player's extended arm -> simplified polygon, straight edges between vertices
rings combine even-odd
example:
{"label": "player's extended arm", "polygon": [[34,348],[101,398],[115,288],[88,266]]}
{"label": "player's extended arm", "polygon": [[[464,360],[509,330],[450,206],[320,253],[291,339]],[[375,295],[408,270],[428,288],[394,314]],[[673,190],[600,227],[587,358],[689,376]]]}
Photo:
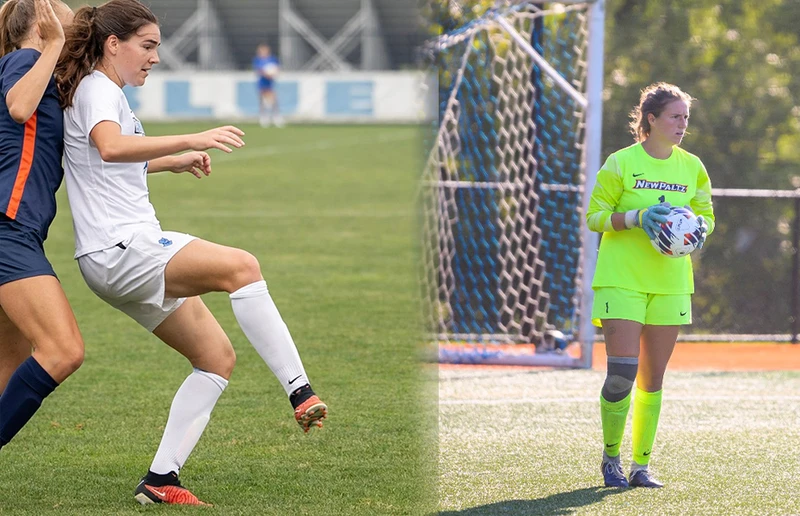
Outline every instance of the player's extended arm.
{"label": "player's extended arm", "polygon": [[64,33],[60,23],[48,1],[36,0],[35,6],[38,28],[41,36],[45,41],[45,45],[39,58],[36,62],[6,94],[6,103],[11,117],[18,123],[23,124],[31,117],[36,110],[52,77],[56,63],[58,59],[65,41]]}
{"label": "player's extended arm", "polygon": [[173,169],[174,156],[164,156],[164,157],[153,159],[148,161],[147,173],[149,174],[161,172],[170,171]]}
{"label": "player's extended arm", "polygon": [[108,162],[141,162],[153,160],[188,150],[203,151],[214,148],[228,153],[233,151],[230,147],[239,148],[245,144],[241,138],[245,133],[234,126],[224,126],[200,133],[157,137],[122,135],[120,126],[116,122],[108,121],[103,121],[94,126],[90,133],[91,138],[98,150],[102,159]]}
{"label": "player's extended arm", "polygon": [[195,151],[173,156],[167,156],[149,161],[147,170],[147,174],[167,171],[175,173],[188,172],[198,178],[210,175],[211,171],[211,161],[210,157],[206,152],[198,151]]}

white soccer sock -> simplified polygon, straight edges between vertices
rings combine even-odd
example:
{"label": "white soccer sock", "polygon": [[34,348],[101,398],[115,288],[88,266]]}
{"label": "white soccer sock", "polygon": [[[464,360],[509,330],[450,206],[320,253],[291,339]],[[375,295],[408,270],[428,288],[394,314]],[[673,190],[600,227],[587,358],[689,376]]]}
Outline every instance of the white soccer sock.
{"label": "white soccer sock", "polygon": [[173,400],[168,419],[161,442],[150,469],[155,474],[167,474],[172,471],[178,473],[197,443],[209,421],[211,412],[220,396],[228,384],[227,380],[218,375],[195,368],[178,390]]}
{"label": "white soccer sock", "polygon": [[239,324],[247,338],[278,379],[288,395],[302,385],[309,383],[298,352],[286,325],[282,319],[268,291],[266,281],[262,280],[241,288],[230,295],[233,312]]}

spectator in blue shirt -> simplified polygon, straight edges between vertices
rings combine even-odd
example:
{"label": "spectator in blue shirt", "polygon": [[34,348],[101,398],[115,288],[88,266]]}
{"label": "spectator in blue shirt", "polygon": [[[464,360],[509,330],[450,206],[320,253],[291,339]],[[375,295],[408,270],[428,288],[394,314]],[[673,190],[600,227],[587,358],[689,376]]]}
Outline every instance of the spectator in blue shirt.
{"label": "spectator in blue shirt", "polygon": [[281,127],[285,124],[279,113],[277,98],[274,87],[279,71],[279,62],[277,58],[272,55],[270,46],[266,44],[259,44],[256,55],[253,59],[253,68],[257,75],[258,79],[257,84],[259,95],[259,122],[262,127],[268,127],[274,123],[276,127]]}

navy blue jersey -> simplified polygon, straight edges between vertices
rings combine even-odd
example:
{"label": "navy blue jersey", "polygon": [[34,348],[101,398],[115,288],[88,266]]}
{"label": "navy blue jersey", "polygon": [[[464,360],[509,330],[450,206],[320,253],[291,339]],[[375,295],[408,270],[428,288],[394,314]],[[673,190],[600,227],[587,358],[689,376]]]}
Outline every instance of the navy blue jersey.
{"label": "navy blue jersey", "polygon": [[0,105],[0,212],[9,218],[38,231],[44,240],[56,212],[55,194],[63,179],[62,157],[63,149],[63,115],[59,104],[55,81],[51,78],[36,112],[23,124],[17,123],[10,115],[5,99],[9,91],[32,67],[41,55],[36,49],[20,49],[0,58],[0,91],[4,100]]}

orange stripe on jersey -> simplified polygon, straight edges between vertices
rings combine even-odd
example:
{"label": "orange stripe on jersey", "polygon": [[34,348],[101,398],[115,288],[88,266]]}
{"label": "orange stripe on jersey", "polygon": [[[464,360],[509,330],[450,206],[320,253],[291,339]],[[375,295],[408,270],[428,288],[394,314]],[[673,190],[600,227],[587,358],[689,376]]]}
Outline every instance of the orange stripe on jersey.
{"label": "orange stripe on jersey", "polygon": [[25,124],[23,143],[20,163],[11,197],[6,212],[6,216],[11,219],[15,219],[23,194],[25,187],[33,162],[36,135],[37,121],[37,112],[34,112]]}

